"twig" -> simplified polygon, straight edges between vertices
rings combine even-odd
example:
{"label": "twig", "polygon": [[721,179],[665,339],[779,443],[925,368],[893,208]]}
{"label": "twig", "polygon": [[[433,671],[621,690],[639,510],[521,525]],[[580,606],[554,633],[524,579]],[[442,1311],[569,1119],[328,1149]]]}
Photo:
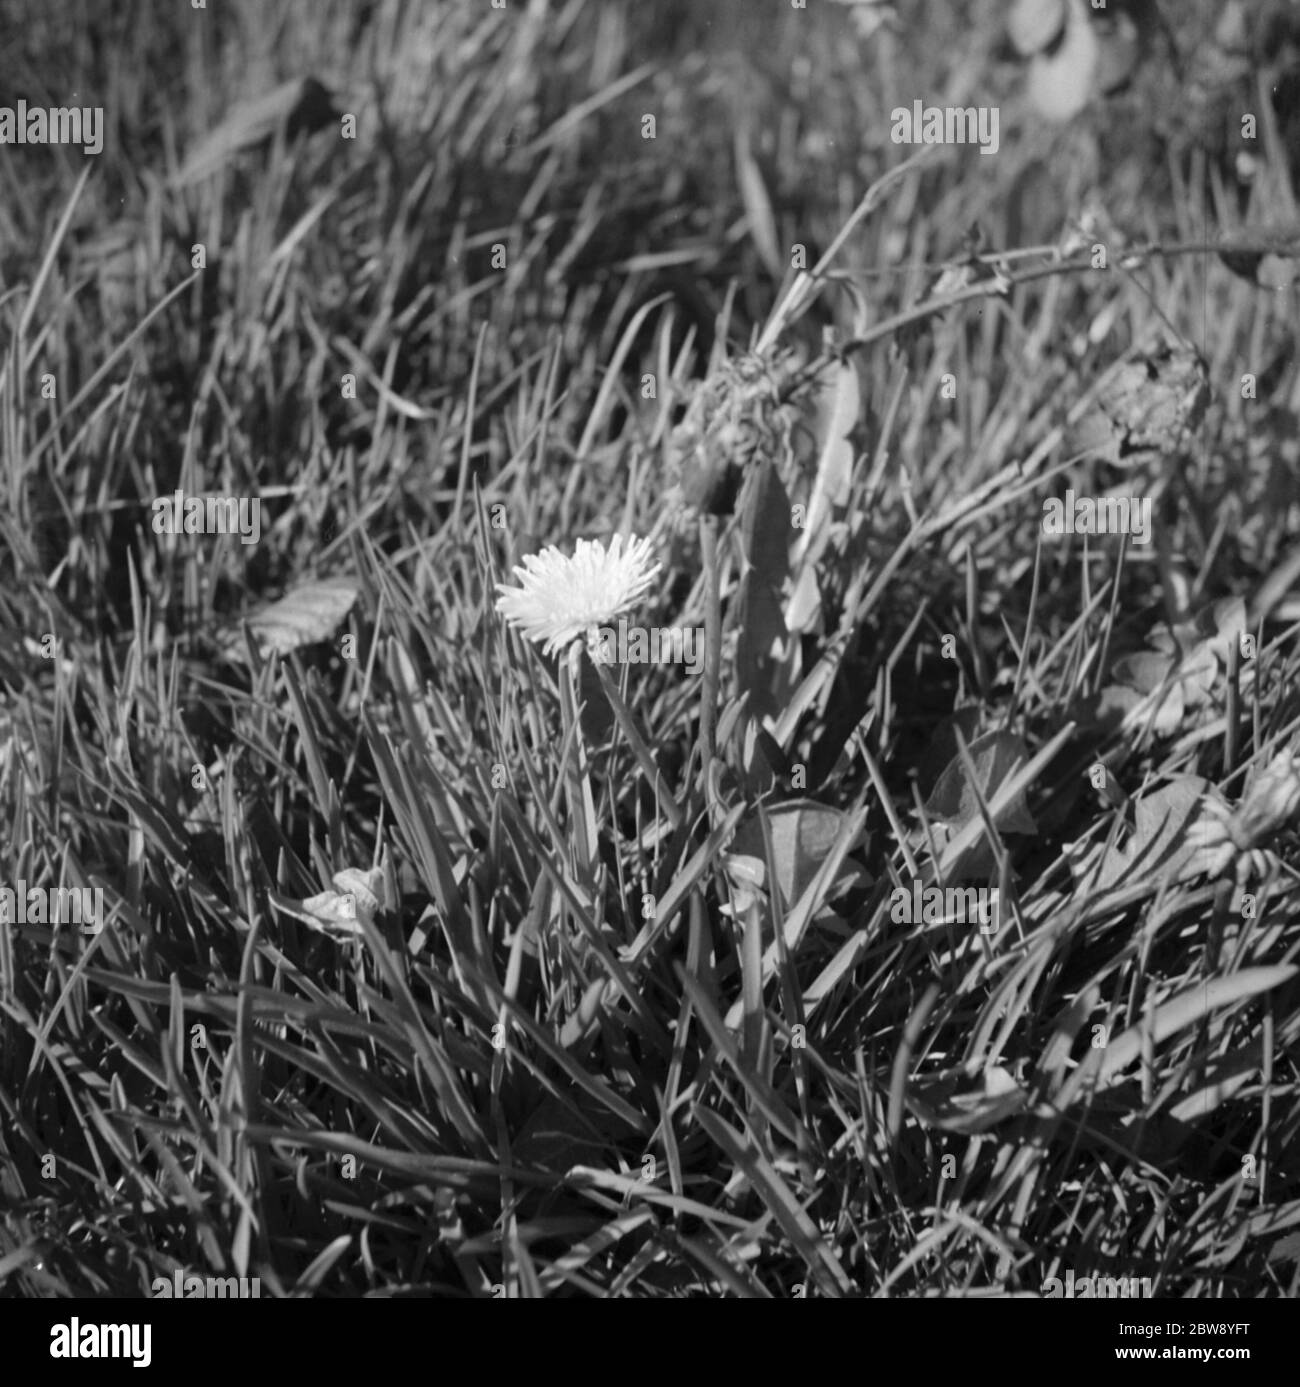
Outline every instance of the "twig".
{"label": "twig", "polygon": [[[926,300],[880,322],[859,337],[848,339],[810,365],[810,371],[892,335],[902,328],[962,304],[995,295],[1006,296],[1014,287],[1053,275],[1077,273],[1093,270],[1090,251],[1075,259],[1058,261],[1011,274],[1002,272],[940,297]],[[1300,255],[1300,233],[1292,236],[1224,238],[1217,242],[1182,243],[1169,246],[1152,245],[1123,251],[1116,262],[1120,268],[1130,268],[1144,259],[1206,253]],[[995,254],[979,257],[978,263],[997,266],[1006,256]]]}

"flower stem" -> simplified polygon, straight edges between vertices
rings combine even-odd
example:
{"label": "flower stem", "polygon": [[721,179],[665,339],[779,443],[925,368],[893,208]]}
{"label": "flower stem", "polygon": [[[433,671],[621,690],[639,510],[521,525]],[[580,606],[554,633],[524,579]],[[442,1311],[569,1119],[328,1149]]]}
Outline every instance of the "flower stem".
{"label": "flower stem", "polygon": [[568,768],[570,822],[575,840],[580,868],[585,872],[593,870],[597,861],[597,830],[589,767],[581,724],[580,662],[583,646],[575,641],[563,663],[565,672],[561,676],[561,709],[566,741],[572,736],[573,759]]}
{"label": "flower stem", "polygon": [[674,828],[681,826],[685,816],[661,767],[657,764],[630,711],[613,682],[606,666],[601,661],[592,661],[603,691],[613,713],[643,773],[655,788],[657,800],[662,804]]}

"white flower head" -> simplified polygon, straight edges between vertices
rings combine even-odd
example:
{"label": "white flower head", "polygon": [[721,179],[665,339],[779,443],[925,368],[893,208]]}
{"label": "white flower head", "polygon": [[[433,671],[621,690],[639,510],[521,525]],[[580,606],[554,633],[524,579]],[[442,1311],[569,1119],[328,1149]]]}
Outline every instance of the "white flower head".
{"label": "white flower head", "polygon": [[1254,852],[1257,846],[1285,826],[1300,807],[1300,758],[1288,750],[1277,753],[1257,776],[1234,811],[1216,790],[1211,789],[1203,802],[1201,816],[1190,825],[1187,841],[1193,851],[1208,853],[1204,868],[1210,876],[1220,875],[1235,861],[1240,861]]}
{"label": "white flower head", "polygon": [[520,586],[496,584],[500,595],[495,608],[530,641],[545,640],[544,653],[549,655],[592,630],[609,623],[637,603],[646,593],[662,566],[651,562],[652,554],[650,538],[631,538],[625,553],[622,549],[623,535],[614,535],[607,551],[600,540],[578,540],[573,557],[567,557],[554,545],[524,559],[522,566],[513,567]]}
{"label": "white flower head", "polygon": [[1276,754],[1254,781],[1245,794],[1231,825],[1232,840],[1242,849],[1254,847],[1257,842],[1284,826],[1300,807],[1300,760],[1287,749]]}

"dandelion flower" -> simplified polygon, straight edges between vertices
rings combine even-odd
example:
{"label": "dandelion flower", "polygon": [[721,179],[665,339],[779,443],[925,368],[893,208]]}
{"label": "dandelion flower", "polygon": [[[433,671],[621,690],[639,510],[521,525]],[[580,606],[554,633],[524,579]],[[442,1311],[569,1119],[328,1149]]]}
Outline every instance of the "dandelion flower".
{"label": "dandelion flower", "polygon": [[578,540],[573,557],[566,557],[555,545],[527,558],[513,569],[520,586],[497,585],[500,595],[495,608],[530,641],[545,640],[544,653],[550,655],[597,627],[607,625],[642,599],[662,566],[652,562],[651,540],[631,538],[625,553],[622,548],[623,536],[615,535],[607,552],[601,541]]}
{"label": "dandelion flower", "polygon": [[1195,850],[1209,853],[1206,869],[1210,876],[1220,875],[1235,861],[1242,872],[1255,866],[1256,846],[1284,827],[1300,807],[1300,759],[1288,750],[1275,755],[1254,781],[1234,812],[1219,796],[1208,797],[1204,807],[1208,812],[1194,825],[1188,841]]}
{"label": "dandelion flower", "polygon": [[1200,868],[1210,877],[1219,877],[1236,860],[1237,850],[1231,838],[1230,822],[1232,815],[1232,809],[1212,790],[1203,800],[1201,813],[1188,828],[1186,845],[1194,861],[1202,854],[1207,855],[1200,861]]}
{"label": "dandelion flower", "polygon": [[1276,754],[1248,790],[1230,826],[1230,835],[1239,848],[1248,848],[1283,827],[1300,807],[1300,759],[1287,750]]}

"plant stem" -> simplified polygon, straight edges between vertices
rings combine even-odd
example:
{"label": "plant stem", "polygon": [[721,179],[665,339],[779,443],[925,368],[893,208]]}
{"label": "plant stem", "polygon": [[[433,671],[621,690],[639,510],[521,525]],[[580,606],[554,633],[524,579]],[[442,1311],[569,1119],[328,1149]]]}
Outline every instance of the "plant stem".
{"label": "plant stem", "polygon": [[720,682],[721,644],[720,580],[717,545],[718,522],[715,517],[703,514],[700,518],[701,545],[706,582],[705,621],[705,662],[701,698],[699,743],[705,799],[710,811],[710,823],[716,822],[711,784],[712,765],[716,748],[715,741],[716,713]]}
{"label": "plant stem", "polygon": [[617,722],[642,770],[655,789],[658,802],[662,804],[674,828],[679,827],[685,818],[684,812],[677,802],[672,788],[641,734],[630,711],[615,685],[606,666],[600,662],[592,661],[603,691]]}

